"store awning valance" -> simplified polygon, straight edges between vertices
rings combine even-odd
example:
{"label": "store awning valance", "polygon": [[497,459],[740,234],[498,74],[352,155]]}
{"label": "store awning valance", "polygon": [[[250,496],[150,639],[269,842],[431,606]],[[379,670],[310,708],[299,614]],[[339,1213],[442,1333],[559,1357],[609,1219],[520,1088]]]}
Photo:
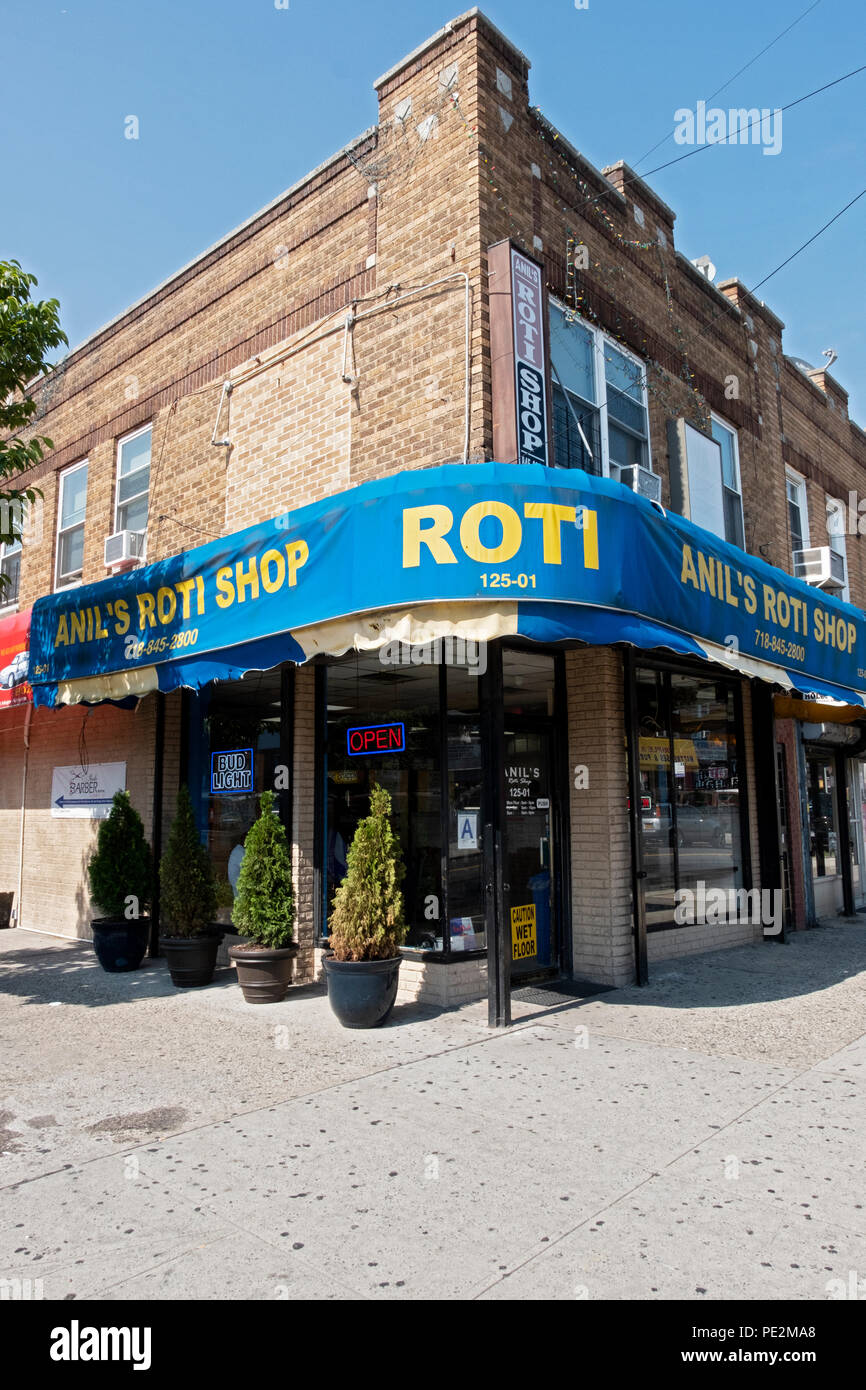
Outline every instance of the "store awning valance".
{"label": "store awning valance", "polygon": [[407,471],[345,492],[140,569],[38,600],[32,612],[30,673],[37,705],[116,698],[228,679],[290,661],[301,663],[320,653],[374,648],[392,640],[420,642],[451,634],[477,640],[516,635],[541,642],[625,643],[709,660],[802,694],[866,705],[866,615],[613,483],[575,470],[488,463]]}

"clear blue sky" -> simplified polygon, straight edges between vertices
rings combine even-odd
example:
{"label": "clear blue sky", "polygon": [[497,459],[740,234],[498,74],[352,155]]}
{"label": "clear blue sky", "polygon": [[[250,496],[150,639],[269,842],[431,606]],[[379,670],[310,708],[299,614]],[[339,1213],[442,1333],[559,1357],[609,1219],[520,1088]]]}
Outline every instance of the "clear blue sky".
{"label": "clear blue sky", "polygon": [[[80,341],[377,120],[372,80],[466,7],[457,0],[290,0],[287,11],[263,0],[0,0],[0,40],[3,52],[0,128],[6,173],[0,195],[0,257],[14,256],[39,277],[41,295],[58,297],[71,345]],[[633,164],[674,125],[674,112],[707,97],[804,10],[811,0],[728,0],[722,5],[687,5],[681,0],[593,0],[581,11],[570,0],[486,0],[485,13],[531,58],[530,98],[598,168],[622,157]],[[866,185],[866,77],[865,72],[784,115],[781,153],[770,157],[757,146],[718,146],[652,176],[649,181],[677,213],[677,246],[691,258],[708,253],[720,273],[754,285]],[[866,426],[866,197],[759,293],[786,323],[785,351],[820,365],[825,347],[839,351],[834,373],[851,395],[851,415]],[[862,0],[821,0],[814,10],[721,94],[714,105],[776,108],[866,62],[866,8]],[[641,173],[686,151],[669,139],[638,167]],[[124,118],[138,116],[140,139],[124,139]]]}

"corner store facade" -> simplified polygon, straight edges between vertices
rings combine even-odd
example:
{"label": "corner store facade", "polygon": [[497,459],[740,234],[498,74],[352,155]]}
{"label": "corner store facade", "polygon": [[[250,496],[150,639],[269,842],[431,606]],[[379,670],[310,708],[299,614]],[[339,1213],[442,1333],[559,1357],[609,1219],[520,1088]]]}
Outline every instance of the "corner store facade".
{"label": "corner store facade", "polygon": [[[662,501],[671,503],[667,420],[698,417],[701,399],[737,433],[746,548],[789,568],[784,468],[802,475],[812,511],[861,483],[864,447],[833,378],[807,379],[783,358],[780,322],[733,281],[721,293],[673,251],[673,213],[621,165],[602,176],[553,135],[528,105],[526,60],[479,14],[470,11],[379,81],[380,124],[77,351],[45,394],[45,427],[58,446],[39,479],[47,497],[43,539],[22,557],[22,601],[30,602],[53,589],[62,475],[89,460],[82,579],[99,580],[103,537],[113,530],[118,442],[151,426],[153,445],[147,561],[160,562],[209,536],[226,536],[375,478],[461,459],[509,458],[496,434],[504,412],[489,249],[510,239],[544,267],[545,286],[604,353],[646,363],[640,401],[617,424],[662,477]],[[635,961],[626,750],[626,689],[645,692],[648,739],[668,739],[667,790],[656,776],[650,799],[659,890],[677,881],[679,849],[722,852],[719,844],[671,845],[682,778],[700,805],[734,777],[721,825],[727,851],[739,822],[737,871],[765,883],[774,853],[767,809],[762,837],[751,744],[753,688],[747,677],[705,693],[731,673],[691,667],[625,685],[622,651],[608,646],[568,648],[550,643],[560,677],[510,666],[511,676],[545,688],[516,712],[524,743],[507,765],[533,768],[544,729],[529,722],[553,720],[550,780],[556,817],[532,879],[551,874],[560,961],[578,976],[611,983],[632,978]],[[100,705],[5,716],[3,874],[15,881],[25,734],[29,743],[21,924],[84,934],[89,913],[83,871],[93,823],[49,819],[51,769],[78,760],[83,735],[91,762],[125,761],[132,796],[157,834],[169,817],[177,782],[203,754],[199,732],[211,715],[178,691],[143,695],[134,711]],[[312,973],[329,869],[340,866],[335,789],[361,785],[331,779],[331,815],[322,786],[323,711],[350,698],[329,699],[323,683],[362,681],[356,657],[325,677],[303,664],[260,695],[264,742],[279,718],[279,760],[264,746],[255,753],[292,772],[290,823],[299,897],[303,973]],[[471,951],[449,964],[417,956],[402,972],[438,997],[452,999],[483,987],[484,960]],[[665,928],[648,934],[649,960],[760,934],[751,926]],[[436,765],[425,769],[438,792],[467,769],[448,765],[443,737],[452,664],[435,701],[422,679],[416,704],[438,719]],[[586,430],[601,468],[610,471],[613,383]],[[852,595],[862,600],[864,572],[858,540],[848,545]],[[683,357],[666,287],[689,339],[690,382],[682,381]],[[442,854],[447,828],[440,810],[437,841],[424,846],[427,863],[439,856],[442,913]],[[230,687],[211,688],[223,728],[231,728]],[[550,418],[552,453],[576,439]],[[692,737],[696,768],[676,756],[676,739]],[[589,248],[589,269],[576,270],[575,241]],[[476,903],[449,914],[449,919],[482,918]],[[459,716],[477,714],[464,682]],[[559,408],[555,382],[545,376],[551,415]],[[576,766],[589,769],[589,787],[574,786]],[[730,376],[742,383],[739,396],[725,395]],[[586,202],[602,196],[603,218]]]}

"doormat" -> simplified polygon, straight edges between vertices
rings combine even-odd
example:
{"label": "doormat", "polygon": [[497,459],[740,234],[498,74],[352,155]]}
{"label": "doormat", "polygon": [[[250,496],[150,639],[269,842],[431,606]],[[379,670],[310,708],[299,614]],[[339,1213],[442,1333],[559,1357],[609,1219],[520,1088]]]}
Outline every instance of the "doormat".
{"label": "doormat", "polygon": [[544,983],[539,983],[512,990],[512,998],[521,1002],[543,1005],[550,1007],[559,1004],[567,1004],[576,999],[588,998],[608,992],[615,988],[577,979],[562,979]]}

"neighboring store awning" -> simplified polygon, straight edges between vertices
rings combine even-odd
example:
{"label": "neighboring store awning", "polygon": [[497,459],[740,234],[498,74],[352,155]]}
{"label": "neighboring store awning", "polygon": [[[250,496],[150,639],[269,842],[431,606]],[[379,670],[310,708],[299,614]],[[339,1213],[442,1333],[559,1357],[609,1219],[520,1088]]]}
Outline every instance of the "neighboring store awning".
{"label": "neighboring store awning", "polygon": [[31,703],[33,696],[28,679],[29,665],[29,639],[31,620],[31,608],[0,618],[0,710]]}
{"label": "neighboring store awning", "polygon": [[796,692],[866,706],[866,614],[770,566],[613,482],[573,470],[491,463],[407,471],[340,494],[155,564],[37,601],[33,611],[30,665],[36,703],[50,705],[204,684],[319,655],[455,634],[479,641],[510,635],[545,642],[625,643],[709,660]]}

